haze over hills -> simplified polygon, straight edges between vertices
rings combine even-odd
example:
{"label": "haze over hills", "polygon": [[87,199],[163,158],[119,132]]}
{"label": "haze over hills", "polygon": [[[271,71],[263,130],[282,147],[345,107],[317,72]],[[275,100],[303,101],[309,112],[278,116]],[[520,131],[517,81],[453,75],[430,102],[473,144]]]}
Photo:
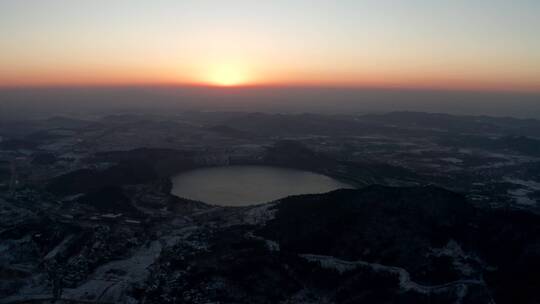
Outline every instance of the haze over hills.
{"label": "haze over hills", "polygon": [[119,112],[166,113],[170,110],[223,111],[258,111],[278,113],[300,113],[304,112],[341,114],[348,113],[375,113],[399,111],[411,111],[474,115],[509,116],[524,118],[540,118],[540,93],[461,91],[394,89],[378,89],[302,87],[249,87],[227,88],[205,87],[154,87],[134,86],[132,87],[96,87],[0,89],[0,114],[3,119],[28,118],[41,118],[61,115],[85,118]]}

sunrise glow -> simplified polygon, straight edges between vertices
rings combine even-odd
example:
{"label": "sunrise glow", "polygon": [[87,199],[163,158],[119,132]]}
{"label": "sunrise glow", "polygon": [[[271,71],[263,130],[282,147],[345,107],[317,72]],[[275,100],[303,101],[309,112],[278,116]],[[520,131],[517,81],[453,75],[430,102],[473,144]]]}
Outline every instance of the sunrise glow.
{"label": "sunrise glow", "polygon": [[226,4],[213,1],[62,1],[58,0],[28,1],[0,0],[0,87],[20,86],[74,85],[159,84],[228,86],[263,85],[292,85],[364,87],[368,86],[424,88],[540,91],[540,40],[536,31],[540,26],[540,1],[517,0],[520,4],[503,1],[488,5],[477,2],[448,2],[398,1],[390,6],[381,1],[307,1],[281,2],[235,1]]}
{"label": "sunrise glow", "polygon": [[244,68],[237,66],[233,64],[224,64],[226,65],[221,65],[215,68],[209,72],[208,79],[202,82],[206,81],[210,85],[223,86],[225,87],[242,85],[249,84],[250,80]]}

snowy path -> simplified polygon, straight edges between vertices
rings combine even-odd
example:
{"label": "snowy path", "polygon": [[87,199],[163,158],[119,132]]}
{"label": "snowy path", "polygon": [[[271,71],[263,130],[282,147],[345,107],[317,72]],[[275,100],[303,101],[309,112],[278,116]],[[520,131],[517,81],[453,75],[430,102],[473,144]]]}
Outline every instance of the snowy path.
{"label": "snowy path", "polygon": [[423,285],[412,281],[409,272],[404,268],[393,266],[388,266],[376,263],[371,263],[363,261],[346,261],[330,256],[306,254],[299,255],[309,261],[310,261],[319,263],[321,267],[328,269],[333,269],[341,273],[354,270],[359,267],[365,267],[377,272],[386,272],[396,274],[399,276],[399,284],[402,289],[407,290],[411,290],[425,294],[441,292],[446,292],[449,288],[462,287],[468,285],[478,285],[485,286],[485,284],[482,280],[468,279],[459,280],[437,285]]}

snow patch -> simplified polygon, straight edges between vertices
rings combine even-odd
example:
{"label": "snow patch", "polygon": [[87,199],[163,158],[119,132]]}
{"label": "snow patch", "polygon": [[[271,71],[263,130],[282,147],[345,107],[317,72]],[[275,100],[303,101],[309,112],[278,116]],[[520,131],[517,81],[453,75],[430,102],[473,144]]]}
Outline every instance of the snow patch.
{"label": "snow patch", "polygon": [[274,202],[276,203],[271,203],[255,207],[250,209],[244,213],[244,217],[243,219],[245,223],[252,225],[264,225],[268,221],[274,219],[277,210],[274,206],[279,202]]}
{"label": "snow patch", "polygon": [[529,197],[529,194],[535,191],[540,191],[540,183],[532,180],[525,180],[507,177],[507,178],[503,179],[507,182],[521,186],[521,188],[517,189],[512,189],[507,191],[508,195],[512,196],[517,204],[527,206],[533,206],[537,204],[537,202]]}

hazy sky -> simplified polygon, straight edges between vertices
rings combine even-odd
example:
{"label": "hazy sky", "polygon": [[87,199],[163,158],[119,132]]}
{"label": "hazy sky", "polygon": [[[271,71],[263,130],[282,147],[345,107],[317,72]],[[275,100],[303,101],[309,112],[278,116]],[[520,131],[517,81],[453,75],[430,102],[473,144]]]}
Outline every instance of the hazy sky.
{"label": "hazy sky", "polygon": [[290,1],[116,0],[0,0],[0,86],[95,84],[183,83],[200,84],[285,84],[289,85],[429,87],[540,91],[540,0],[468,0],[441,1],[437,0],[382,1],[368,0]]}

